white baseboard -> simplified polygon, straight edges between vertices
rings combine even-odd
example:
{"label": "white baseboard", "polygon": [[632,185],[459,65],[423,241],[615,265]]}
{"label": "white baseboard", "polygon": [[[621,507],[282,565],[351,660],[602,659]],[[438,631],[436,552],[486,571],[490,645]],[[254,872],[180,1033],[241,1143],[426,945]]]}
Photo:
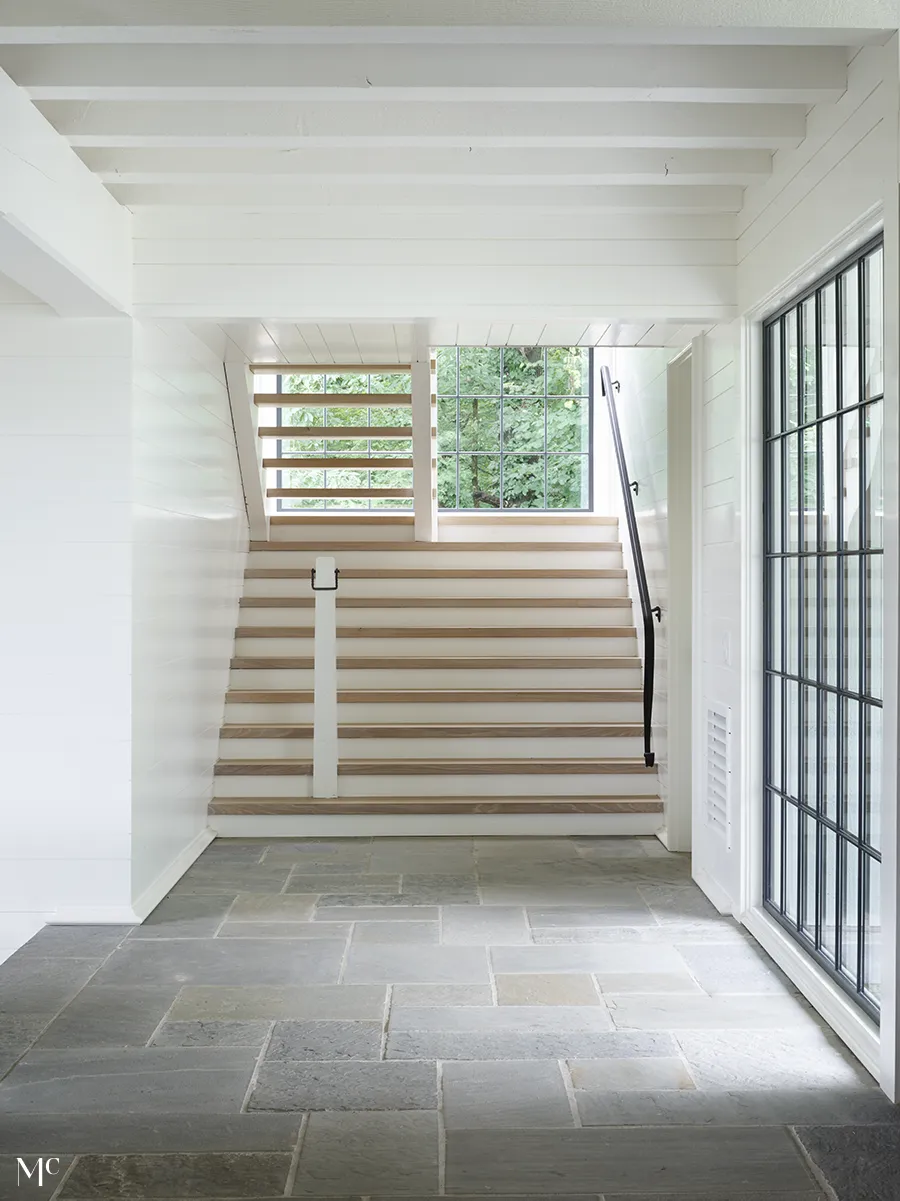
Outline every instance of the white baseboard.
{"label": "white baseboard", "polygon": [[629,814],[398,814],[363,816],[351,815],[211,815],[210,822],[213,832],[220,837],[254,838],[261,837],[452,836],[485,835],[512,836],[645,836],[655,834],[659,826],[660,814]]}
{"label": "white baseboard", "polygon": [[133,909],[137,921],[142,922],[147,917],[214,839],[215,834],[209,827],[199,833],[152,883],[133,903]]}
{"label": "white baseboard", "polygon": [[876,1026],[779,925],[761,907],[745,911],[740,918],[742,924],[776,963],[876,1080],[880,1080],[880,1036]]}
{"label": "white baseboard", "polygon": [[727,891],[723,888],[708,874],[694,864],[692,871],[693,880],[705,894],[720,913],[735,916],[737,907],[734,900]]}

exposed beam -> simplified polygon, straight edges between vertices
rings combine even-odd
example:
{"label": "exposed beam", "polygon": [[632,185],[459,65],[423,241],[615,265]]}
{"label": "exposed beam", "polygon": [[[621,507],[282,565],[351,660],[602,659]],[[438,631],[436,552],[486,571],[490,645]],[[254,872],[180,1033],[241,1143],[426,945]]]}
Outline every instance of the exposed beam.
{"label": "exposed beam", "polygon": [[806,108],[799,105],[620,104],[586,103],[573,106],[545,103],[474,105],[462,102],[451,105],[424,102],[420,104],[292,103],[187,103],[43,101],[37,106],[74,147],[271,149],[282,150],[329,148],[357,149],[395,147],[600,148],[778,149],[796,147],[806,134]]}
{"label": "exposed beam", "polygon": [[131,261],[130,215],[117,205],[60,136],[33,107],[18,87],[0,70],[0,271],[64,316],[111,316],[126,309],[130,301]]}
{"label": "exposed beam", "polygon": [[187,205],[253,205],[324,208],[343,207],[368,209],[378,207],[427,210],[525,207],[564,214],[570,209],[598,212],[710,213],[739,212],[744,191],[738,186],[605,186],[587,187],[541,186],[526,188],[499,186],[472,187],[467,183],[436,187],[432,184],[373,184],[362,189],[351,182],[340,185],[317,185],[289,179],[278,181],[229,178],[227,189],[213,177],[207,182],[168,184],[109,184],[110,192],[124,205],[182,206]]}
{"label": "exposed beam", "polygon": [[273,100],[440,101],[573,100],[816,104],[837,99],[847,87],[846,52],[837,47],[656,47],[568,45],[428,46],[207,46],[199,56],[194,46],[145,44],[130,46],[15,46],[4,49],[0,63],[34,99],[131,100]]}
{"label": "exposed beam", "polygon": [[545,184],[569,186],[664,184],[730,184],[746,186],[771,174],[771,154],[757,150],[602,150],[560,149],[467,150],[454,148],[418,150],[307,150],[290,152],[267,150],[81,150],[80,157],[103,182],[132,184],[232,182],[238,180],[271,181],[276,187],[293,180],[316,184],[359,182],[369,184],[490,185],[531,186]]}
{"label": "exposed beam", "polygon": [[63,41],[86,37],[97,43],[109,37],[177,37],[180,30],[186,38],[194,31],[250,40],[254,34],[306,27],[309,36],[323,36],[323,27],[336,27],[331,36],[370,36],[379,29],[395,37],[433,27],[448,27],[476,34],[492,26],[539,31],[543,37],[559,27],[576,26],[631,38],[694,36],[704,29],[709,39],[737,37],[741,30],[765,30],[773,37],[778,29],[786,39],[796,30],[821,31],[822,37],[838,29],[891,29],[897,13],[893,0],[792,0],[790,5],[753,0],[722,4],[722,0],[654,0],[653,4],[636,5],[632,0],[496,0],[407,0],[276,0],[254,0],[252,6],[220,0],[118,0],[100,5],[93,0],[5,0],[2,13],[7,35]]}

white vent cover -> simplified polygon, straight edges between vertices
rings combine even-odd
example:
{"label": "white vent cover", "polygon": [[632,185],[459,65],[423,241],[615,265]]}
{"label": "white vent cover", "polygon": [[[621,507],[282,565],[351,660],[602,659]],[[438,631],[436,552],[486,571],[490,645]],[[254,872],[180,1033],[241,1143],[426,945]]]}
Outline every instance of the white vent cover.
{"label": "white vent cover", "polygon": [[706,824],[716,830],[725,840],[729,850],[731,846],[731,709],[727,706],[707,703],[706,751],[706,787],[705,802]]}

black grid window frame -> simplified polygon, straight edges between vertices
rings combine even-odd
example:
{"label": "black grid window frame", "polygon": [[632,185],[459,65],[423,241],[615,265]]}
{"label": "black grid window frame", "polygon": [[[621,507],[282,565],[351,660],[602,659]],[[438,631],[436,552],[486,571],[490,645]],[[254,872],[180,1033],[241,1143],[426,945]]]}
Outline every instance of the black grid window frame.
{"label": "black grid window frame", "polygon": [[[558,394],[548,392],[548,351],[559,348],[543,346],[543,393],[526,396],[518,393],[507,395],[504,388],[506,352],[520,348],[500,348],[500,386],[496,393],[476,396],[459,391],[460,376],[459,353],[468,347],[441,347],[440,350],[456,350],[456,390],[452,393],[438,393],[438,401],[455,401],[456,425],[456,451],[438,451],[437,460],[456,460],[456,505],[439,506],[443,512],[493,512],[577,513],[593,511],[594,395],[594,372],[593,355],[589,348],[574,347],[588,355],[588,385],[586,393]],[[525,451],[504,448],[504,420],[505,400],[544,399],[544,451]],[[548,449],[548,426],[549,400],[579,399],[587,401],[588,409],[587,449],[583,451],[557,451]],[[483,399],[499,402],[499,449],[480,452],[460,449],[460,401]],[[460,459],[478,456],[499,459],[499,506],[484,506],[472,509],[460,506]],[[511,457],[543,458],[544,507],[505,506],[505,481],[504,460]],[[585,505],[577,507],[546,507],[549,490],[549,475],[551,459],[582,459],[586,466],[588,484]]]}
{"label": "black grid window frame", "polygon": [[[368,498],[365,506],[357,504],[348,507],[346,498],[329,498],[322,496],[316,505],[297,506],[288,498],[276,498],[276,512],[287,514],[327,512],[368,512],[410,514],[413,509],[413,501],[373,504],[373,498]],[[373,451],[371,438],[366,441],[366,452],[357,452],[353,457],[379,458],[385,455],[383,468],[351,469],[366,476],[366,487],[372,487],[372,471],[377,470],[392,470],[390,456],[411,458],[412,449],[397,452]],[[329,455],[327,430],[337,430],[342,427],[328,425],[330,406],[323,408],[323,439],[325,450],[321,457],[321,468],[306,468],[298,470],[325,471],[324,488],[328,487],[328,469],[340,469],[340,455]],[[276,375],[276,391],[273,402],[281,396],[302,397],[302,407],[315,408],[317,395],[335,395],[328,391],[328,372],[323,372],[323,388],[321,393],[284,393],[282,374]],[[285,449],[286,440],[278,439],[276,443],[276,457],[280,459],[314,457],[319,453]],[[357,403],[363,394],[339,392],[340,396],[346,396],[348,408],[367,408],[366,424],[371,424],[372,407]],[[285,469],[278,468],[276,472],[275,486],[279,489],[288,486],[285,480]],[[282,428],[284,421],[284,408],[276,407],[276,425]],[[401,485],[412,487],[413,477],[412,468],[395,468],[407,472],[408,482]],[[367,376],[367,387],[371,392],[372,376]]]}
{"label": "black grid window frame", "polygon": [[[763,906],[877,1024],[880,998],[869,987],[870,881],[878,882],[881,853],[870,819],[871,783],[880,749],[872,735],[874,721],[880,721],[882,698],[873,694],[873,662],[879,648],[868,621],[881,622],[867,591],[883,561],[883,546],[872,545],[867,489],[868,434],[883,407],[883,392],[867,396],[867,276],[874,255],[884,251],[881,236],[866,244],[763,323],[764,433],[763,472],[764,581],[764,677]],[[834,455],[830,465],[836,514],[833,535],[826,528],[826,442]],[[858,432],[856,477],[846,471],[844,434],[855,427]],[[824,408],[824,354],[833,354],[834,392]],[[846,301],[855,305],[854,342],[842,340]],[[846,539],[847,504],[856,508],[859,520],[856,536]],[[829,301],[835,336],[835,347],[827,348],[823,335]],[[796,327],[796,374],[792,388],[788,337]],[[855,356],[856,362],[847,388],[845,363]],[[797,492],[796,531],[790,503]],[[792,458],[795,465],[796,489],[792,486]],[[847,499],[847,485],[859,490]]]}

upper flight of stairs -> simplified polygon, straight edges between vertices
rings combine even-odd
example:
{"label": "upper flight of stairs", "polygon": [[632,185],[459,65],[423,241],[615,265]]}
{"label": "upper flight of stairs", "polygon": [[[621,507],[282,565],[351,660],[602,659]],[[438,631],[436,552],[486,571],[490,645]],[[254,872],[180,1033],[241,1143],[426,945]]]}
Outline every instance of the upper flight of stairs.
{"label": "upper flight of stairs", "polygon": [[[505,518],[452,518],[443,525],[441,543],[414,543],[408,526],[359,517],[350,522],[304,520],[273,525],[271,542],[251,546],[236,638],[211,811],[216,814],[467,813],[659,813],[656,771],[644,767],[641,736],[641,664],[614,519]],[[309,570],[318,554],[334,555],[341,573],[337,598],[338,644],[339,798],[326,800],[311,797],[312,776],[314,609]]]}

